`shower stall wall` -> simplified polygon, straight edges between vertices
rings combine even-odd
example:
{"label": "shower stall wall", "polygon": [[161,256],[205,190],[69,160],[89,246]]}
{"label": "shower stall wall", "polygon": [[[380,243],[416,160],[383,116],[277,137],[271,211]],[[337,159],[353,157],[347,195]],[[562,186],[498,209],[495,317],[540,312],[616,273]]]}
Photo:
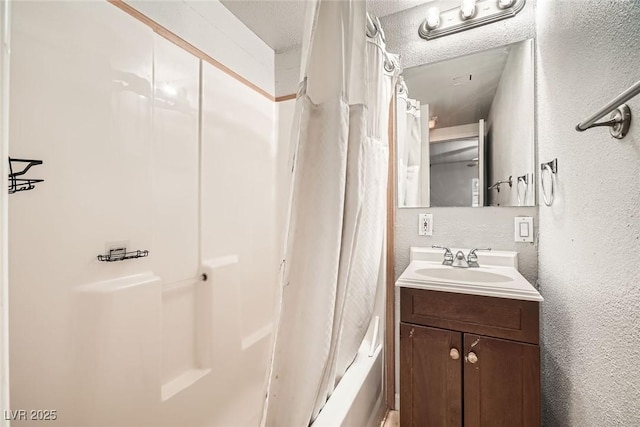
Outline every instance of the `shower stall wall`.
{"label": "shower stall wall", "polygon": [[[276,142],[275,103],[265,96],[154,33],[152,29],[107,2],[13,2],[12,18],[11,97],[10,135],[12,156],[44,159],[38,173],[46,180],[34,190],[12,195],[9,202],[10,340],[11,408],[57,411],[52,426],[257,426],[261,407],[273,318],[280,233],[276,219],[279,198],[276,171],[281,153]],[[149,250],[148,256],[119,262],[99,262],[96,256],[125,245],[128,251]],[[15,425],[40,425],[42,421],[28,419]]]}
{"label": "shower stall wall", "polygon": [[[289,148],[294,101],[276,103],[272,97],[215,62],[194,54],[195,47],[171,43],[143,16],[131,16],[108,2],[12,2],[10,109],[9,135],[11,156],[43,159],[37,175],[46,180],[33,190],[2,197],[9,220],[9,267],[10,307],[10,417],[19,418],[21,409],[50,411],[48,425],[93,427],[259,426],[274,318],[276,289],[290,181]],[[384,292],[377,293],[374,313],[381,321],[377,337],[371,327],[353,363],[316,420],[315,426],[375,426],[384,414],[382,340],[384,328]],[[119,247],[149,252],[148,256],[117,262],[100,262],[97,256]],[[41,425],[27,413],[26,419],[13,419],[12,426]],[[0,379],[8,386],[7,374]]]}
{"label": "shower stall wall", "polygon": [[[4,414],[9,408],[9,382],[8,347],[9,343],[8,310],[8,210],[8,192],[3,190],[8,188],[8,178],[9,170],[7,162],[0,161],[0,201],[0,413]],[[8,105],[10,38],[10,2],[0,2],[0,159],[5,159],[9,157],[8,144]],[[0,426],[5,427],[9,422],[0,417]]]}

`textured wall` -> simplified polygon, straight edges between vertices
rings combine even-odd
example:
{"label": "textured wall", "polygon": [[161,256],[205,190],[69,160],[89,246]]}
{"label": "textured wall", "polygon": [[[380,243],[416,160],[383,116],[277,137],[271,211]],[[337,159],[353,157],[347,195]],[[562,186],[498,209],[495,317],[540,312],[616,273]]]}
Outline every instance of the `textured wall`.
{"label": "textured wall", "polygon": [[[456,0],[439,0],[437,1],[427,1],[422,5],[380,18],[387,40],[387,51],[401,55],[402,66],[406,68],[451,58],[531,38],[535,35],[535,0],[527,0],[526,6],[516,17],[455,35],[426,42],[418,36],[418,28],[426,16],[427,10],[435,4],[439,4],[443,11],[460,3]],[[275,54],[275,95],[280,96],[296,93],[298,87],[301,47],[295,47]]]}
{"label": "textured wall", "polygon": [[535,182],[529,183],[526,200],[524,192],[525,188],[522,184],[521,204],[518,203],[517,188],[517,177],[534,173],[535,153],[535,114],[534,67],[533,40],[513,45],[507,61],[487,119],[491,155],[488,181],[489,185],[512,176],[515,184],[511,187],[502,186],[500,193],[494,190],[489,192],[490,205],[511,206],[527,206],[535,203]]}
{"label": "textured wall", "polygon": [[[446,245],[467,247],[485,244],[491,244],[495,249],[510,250],[518,248],[521,269],[527,278],[534,284],[537,276],[537,252],[531,244],[517,244],[513,242],[513,217],[523,215],[537,217],[537,208],[433,208],[428,211],[434,213],[434,238],[421,237],[417,235],[417,215],[425,210],[413,209],[396,209],[396,278],[406,268],[408,257],[408,248],[413,245],[429,245],[437,243]],[[404,68],[447,59],[535,37],[535,0],[528,0],[525,7],[516,17],[454,35],[426,42],[418,36],[418,26],[422,21],[430,4],[417,7],[380,19],[386,34],[389,52],[400,53]]]}
{"label": "textured wall", "polygon": [[545,426],[640,426],[640,368],[637,362],[640,357],[640,268],[637,261],[640,248],[640,96],[628,102],[634,116],[629,134],[624,140],[613,140],[606,129],[601,128],[579,133],[573,127],[640,78],[640,4],[633,0],[550,1],[538,2],[537,97],[539,157],[542,162],[558,157],[558,194],[553,207],[540,206],[539,281],[544,298],[542,323],[543,337],[543,407]]}
{"label": "textured wall", "polygon": [[[426,208],[416,209],[412,208],[396,210],[395,247],[395,265],[396,279],[409,264],[409,247],[414,246],[430,246],[435,244],[453,247],[469,248],[487,246],[497,250],[519,251],[518,259],[520,272],[534,285],[537,279],[537,249],[534,243],[514,243],[514,216],[536,216],[537,207],[513,207],[455,208]],[[432,213],[434,217],[433,236],[418,236],[418,217],[419,213]],[[534,232],[537,232],[537,225],[534,221]]]}
{"label": "textured wall", "polygon": [[[507,208],[503,207],[485,207],[483,208],[446,208],[396,209],[395,240],[395,277],[399,276],[408,264],[410,246],[428,246],[435,244],[463,247],[472,247],[488,245],[495,249],[519,251],[519,270],[534,285],[537,279],[537,249],[534,244],[514,242],[513,229],[513,217],[518,216],[533,216],[536,228],[538,207]],[[388,50],[401,55],[401,63],[404,68],[440,61],[516,42],[535,37],[535,0],[528,0],[524,9],[515,17],[454,35],[426,42],[418,36],[418,27],[425,17],[430,4],[426,4],[380,19],[386,34]],[[434,233],[432,237],[418,236],[418,213],[430,212],[434,214]],[[396,384],[396,394],[400,390]],[[396,303],[400,299],[396,295]]]}

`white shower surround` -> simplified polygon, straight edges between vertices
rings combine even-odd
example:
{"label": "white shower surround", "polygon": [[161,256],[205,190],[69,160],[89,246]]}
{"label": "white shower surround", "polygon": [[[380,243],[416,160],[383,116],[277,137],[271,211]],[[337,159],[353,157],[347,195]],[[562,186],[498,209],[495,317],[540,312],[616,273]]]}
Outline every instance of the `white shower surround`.
{"label": "white shower surround", "polygon": [[382,346],[378,346],[371,356],[369,353],[371,344],[369,340],[365,340],[359,350],[354,361],[315,420],[310,427],[378,427],[380,423],[380,416],[385,407],[383,388],[383,379],[384,371]]}
{"label": "white shower surround", "polygon": [[171,31],[270,94],[274,94],[274,50],[257,36],[217,0],[208,1],[192,0],[166,1],[132,0],[123,0],[128,4]]}
{"label": "white shower surround", "polygon": [[[149,358],[158,347],[157,322],[150,319],[157,319],[159,312],[158,298],[162,295],[159,288],[157,276],[146,274],[123,277],[114,281],[107,276],[101,276],[107,281],[96,284],[89,276],[82,282],[89,286],[82,287],[82,293],[94,302],[84,307],[81,315],[87,320],[85,333],[74,336],[75,341],[84,341],[84,348],[96,348],[91,342],[101,339],[89,333],[91,329],[96,326],[112,337],[108,347],[102,347],[106,352],[99,356],[110,365],[111,372],[122,374],[126,371],[129,378],[134,378],[138,375],[131,364],[127,368],[119,363],[138,358],[148,376],[141,389],[139,384],[128,393],[131,402],[136,402],[137,413],[137,425],[143,425],[146,421],[153,422],[153,426],[171,425],[173,416],[180,415],[182,422],[186,422],[190,417],[195,424],[201,422],[207,415],[199,409],[207,401],[206,407],[217,413],[212,425],[221,426],[246,422],[250,425],[256,425],[258,413],[247,409],[247,401],[259,402],[262,396],[261,363],[255,363],[267,349],[271,328],[271,324],[268,318],[254,317],[248,325],[240,316],[240,312],[223,314],[230,309],[238,310],[239,298],[246,298],[239,286],[245,275],[233,271],[247,271],[246,262],[255,262],[255,275],[262,275],[263,280],[271,275],[269,266],[276,265],[270,259],[278,260],[277,250],[267,249],[273,236],[278,242],[278,231],[282,226],[278,219],[281,215],[277,211],[288,186],[288,179],[281,172],[286,170],[290,127],[286,121],[291,119],[285,106],[290,103],[275,104],[225,74],[205,63],[203,69],[205,123],[202,136],[211,143],[218,144],[218,148],[212,150],[206,146],[200,150],[204,163],[219,162],[217,170],[223,171],[228,165],[238,164],[241,155],[246,159],[247,150],[236,144],[228,145],[229,140],[256,141],[255,155],[270,159],[251,169],[254,174],[258,171],[272,178],[264,179],[265,184],[270,179],[275,179],[275,186],[269,191],[262,191],[258,188],[253,188],[265,199],[257,202],[261,211],[275,201],[276,210],[266,216],[260,216],[264,220],[275,220],[274,235],[267,239],[257,243],[251,234],[262,229],[259,223],[257,229],[240,226],[239,230],[243,237],[234,234],[230,227],[216,229],[205,225],[202,237],[201,259],[205,261],[201,268],[216,285],[217,294],[206,291],[206,285],[198,291],[201,299],[214,298],[213,319],[205,317],[198,321],[211,321],[221,329],[215,334],[227,361],[233,360],[237,362],[253,360],[252,369],[248,370],[232,384],[211,394],[207,390],[212,380],[219,382],[221,378],[207,369],[193,370],[180,377],[168,382],[162,387],[157,371],[159,367],[156,362],[149,363]],[[103,409],[83,407],[78,408],[74,417],[82,417],[89,413],[98,414],[92,410],[106,410],[106,403],[121,401],[125,395],[117,396],[118,380],[107,372],[92,370],[91,359],[82,360],[76,367],[84,370],[90,375],[74,378],[66,377],[60,369],[65,364],[60,357],[60,345],[64,344],[65,340],[58,340],[58,344],[50,340],[52,352],[36,354],[28,353],[28,359],[16,358],[20,363],[21,369],[40,369],[39,401],[58,407],[69,416],[70,405],[73,399],[69,393],[76,394],[84,390],[96,390],[104,396]],[[352,406],[343,402],[338,402],[342,408],[349,407],[345,415],[342,410],[326,412],[323,416],[332,419],[342,413],[345,425],[365,425],[361,421],[366,414],[373,424],[379,413],[373,414],[369,412],[372,408],[382,409],[382,353],[379,348],[373,357],[364,356],[362,350],[354,364],[356,368],[347,372],[343,386],[335,392],[337,396],[351,395],[354,390],[358,390]],[[148,48],[152,39],[156,38],[158,46],[170,46],[179,57],[180,50],[163,40],[151,35],[150,31],[122,12],[104,2],[95,4],[102,22],[120,28],[124,33],[138,31],[137,36],[132,38],[141,52]],[[243,204],[236,207],[248,215],[256,212],[254,200],[239,200],[231,191],[232,187],[216,192],[207,192],[209,199],[202,200],[203,208],[201,216],[206,221],[221,213],[219,206],[226,201]],[[36,389],[22,383],[16,376],[14,406],[33,406],[29,391]],[[111,265],[123,274],[135,273],[149,266],[149,259]],[[47,395],[47,384],[62,384],[68,381],[80,381],[85,385],[76,389],[65,387],[69,394]],[[67,315],[67,303],[50,306],[46,316],[53,320]],[[265,313],[269,304],[264,305],[265,300],[270,300],[268,287],[262,286],[263,291],[256,292],[253,298]],[[124,345],[133,338],[141,347],[132,347],[120,354],[118,358],[109,357],[117,348],[118,342]],[[166,288],[171,292],[183,292],[193,289],[194,284],[182,280]],[[165,265],[171,258],[153,263],[168,277],[173,275],[176,280],[185,273],[176,274]],[[240,249],[239,255],[228,255],[233,248],[220,246],[221,241],[227,244],[246,242],[251,244],[245,249]],[[157,136],[166,139],[162,144],[171,144],[172,120],[161,118],[168,131]],[[375,312],[383,319],[384,310],[384,294],[377,296]],[[205,187],[210,180],[225,182],[225,176],[205,176],[202,181]],[[204,346],[197,357],[204,360],[213,354],[207,352],[215,349]],[[112,310],[112,323],[104,322],[99,313],[105,313],[105,309]],[[223,121],[214,126],[207,126],[206,114]],[[54,173],[57,169],[49,169],[47,183],[55,183],[57,179]],[[251,125],[247,127],[245,122],[237,122],[231,117],[240,117],[242,112]],[[219,361],[220,353],[216,353],[218,358],[217,369],[234,373]],[[250,223],[249,218],[238,217],[231,220],[240,224]],[[282,112],[278,121],[278,128],[272,127],[275,122],[274,111]],[[111,417],[118,417],[118,410],[112,410],[102,413]],[[235,350],[238,336],[240,341],[243,356]],[[75,26],[68,24],[69,35],[77,34]],[[137,322],[126,328],[117,326],[122,322]],[[153,403],[155,398],[148,399],[150,393],[165,401]],[[52,280],[46,283],[47,288],[58,289]],[[27,217],[18,226],[23,227],[31,223]],[[82,4],[66,4],[70,7],[90,7]],[[47,362],[37,362],[39,356],[47,356]],[[222,104],[225,99],[232,101],[233,107]],[[56,330],[62,334],[70,333],[62,327]],[[140,60],[149,61],[145,55],[137,55]],[[382,327],[377,338],[380,343],[383,333]],[[159,418],[147,418],[150,413],[157,414]],[[157,188],[161,191],[170,191],[163,185]],[[87,402],[92,402],[88,394],[82,398]],[[31,330],[29,334],[37,338],[37,331]],[[40,192],[31,194],[35,201]],[[135,391],[142,401],[130,393]],[[241,330],[254,332],[242,335]],[[20,354],[20,345],[13,349]],[[152,309],[148,304],[150,300],[154,300]],[[329,407],[336,407],[336,399]],[[232,150],[224,151],[225,144]],[[250,104],[257,107],[246,110]],[[20,142],[18,149],[26,147]],[[218,245],[211,246],[206,243],[213,242]],[[44,371],[40,370],[45,365],[49,367]],[[206,108],[214,107],[208,114]],[[247,388],[239,389],[246,382]],[[191,254],[183,254],[188,258],[192,258]],[[40,290],[34,294],[35,301]],[[213,100],[213,104],[207,104],[208,100]],[[207,138],[207,132],[214,132]],[[162,180],[162,174],[155,178]],[[177,64],[185,62],[177,59]],[[148,383],[152,377],[157,378]],[[270,138],[270,142],[263,143]],[[143,317],[147,318],[141,323]]]}
{"label": "white shower surround", "polygon": [[[9,326],[8,275],[8,192],[3,190],[8,188],[8,170],[7,163],[3,161],[0,164],[0,187],[1,191],[0,196],[0,413],[4,414],[9,407]],[[9,68],[10,36],[10,2],[1,2],[0,7],[0,131],[0,159],[8,158],[9,152],[8,138]],[[0,420],[0,427],[8,426],[8,421],[3,416]]]}
{"label": "white shower surround", "polygon": [[[257,425],[263,393],[277,268],[276,179],[275,105],[271,100],[209,64],[202,64],[187,52],[154,34],[151,29],[107,2],[19,2],[14,9],[12,65],[20,71],[12,82],[12,153],[45,159],[39,172],[46,181],[35,190],[14,195],[11,201],[12,348],[12,408],[57,408],[59,425],[154,425]],[[98,263],[94,256],[104,251],[104,241],[129,239],[132,249],[150,249],[148,258],[117,263]],[[189,102],[163,110],[162,92],[173,93],[163,82],[174,83]],[[151,90],[155,82],[155,122],[151,118]],[[200,271],[208,272],[208,282],[197,279]],[[198,216],[203,224],[198,237]]]}

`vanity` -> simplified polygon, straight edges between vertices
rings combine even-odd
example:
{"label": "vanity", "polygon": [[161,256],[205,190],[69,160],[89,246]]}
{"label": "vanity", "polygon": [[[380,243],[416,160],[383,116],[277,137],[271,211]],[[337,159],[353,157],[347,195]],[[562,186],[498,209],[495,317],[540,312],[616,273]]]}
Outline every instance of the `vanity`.
{"label": "vanity", "polygon": [[[457,268],[450,265],[443,265],[443,250],[431,248],[411,248],[410,264],[395,284],[400,288],[400,427],[441,426],[489,427],[500,426],[540,426],[540,379],[539,304],[543,299],[539,292],[517,271],[517,252],[479,252],[474,260],[479,266]],[[458,252],[455,261],[461,262],[460,257],[469,253],[468,248]],[[448,258],[449,263],[454,261],[451,254]]]}
{"label": "vanity", "polygon": [[[396,184],[395,203],[399,209],[422,209],[409,214],[403,212],[402,229],[418,226],[418,235],[444,240],[468,240],[466,226],[455,228],[445,220],[454,207],[462,211],[456,213],[482,239],[504,247],[521,248],[530,261],[535,240],[532,217],[523,219],[517,217],[532,215],[532,211],[521,211],[514,215],[514,237],[492,235],[495,226],[505,231],[510,225],[500,213],[495,221],[484,213],[476,216],[482,209],[492,209],[497,214],[502,207],[531,207],[536,205],[534,40],[522,41],[444,60],[420,65],[403,70],[397,89],[395,111]],[[396,282],[400,295],[399,356],[400,427],[499,427],[540,426],[540,367],[539,308],[542,296],[518,271],[518,252],[413,247],[410,251],[410,263]],[[447,224],[434,233],[434,224]],[[477,227],[483,227],[485,234],[479,233]]]}

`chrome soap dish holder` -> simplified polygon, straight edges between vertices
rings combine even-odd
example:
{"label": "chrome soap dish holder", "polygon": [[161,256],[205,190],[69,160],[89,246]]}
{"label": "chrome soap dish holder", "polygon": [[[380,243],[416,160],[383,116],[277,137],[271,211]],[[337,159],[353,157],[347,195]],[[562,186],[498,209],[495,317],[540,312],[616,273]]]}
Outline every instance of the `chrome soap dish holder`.
{"label": "chrome soap dish holder", "polygon": [[110,249],[108,254],[102,255],[97,255],[97,261],[108,262],[122,261],[124,260],[136,258],[147,257],[150,252],[147,250],[139,250],[128,252],[126,251],[126,247],[119,248]]}
{"label": "chrome soap dish holder", "polygon": [[[25,178],[24,175],[34,166],[43,164],[43,160],[23,159],[12,158],[9,156],[8,194],[13,194],[21,191],[25,191],[34,189],[36,184],[44,181],[43,179]],[[19,164],[23,167],[19,170],[15,169]]]}

